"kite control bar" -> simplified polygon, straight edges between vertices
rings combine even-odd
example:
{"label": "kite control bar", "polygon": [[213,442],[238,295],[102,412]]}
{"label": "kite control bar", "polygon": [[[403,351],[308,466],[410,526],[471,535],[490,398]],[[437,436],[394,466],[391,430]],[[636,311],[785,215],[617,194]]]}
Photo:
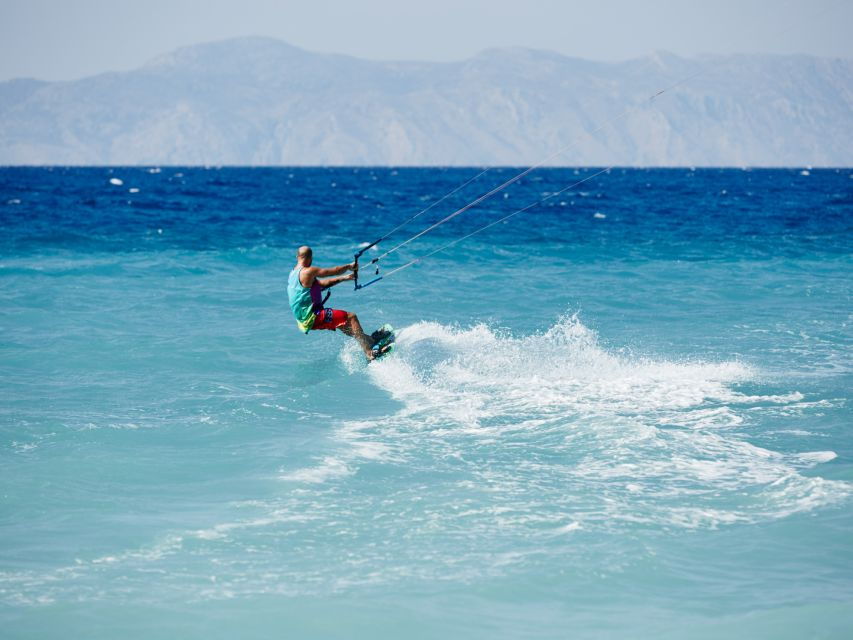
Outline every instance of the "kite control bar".
{"label": "kite control bar", "polygon": [[377,277],[364,284],[359,284],[358,279],[358,261],[362,254],[373,246],[379,242],[377,241],[362,249],[354,255],[354,259],[355,267],[354,272],[355,276],[354,281],[354,290],[356,291],[364,288],[382,279],[382,276],[379,276],[379,268],[377,264],[375,274]]}

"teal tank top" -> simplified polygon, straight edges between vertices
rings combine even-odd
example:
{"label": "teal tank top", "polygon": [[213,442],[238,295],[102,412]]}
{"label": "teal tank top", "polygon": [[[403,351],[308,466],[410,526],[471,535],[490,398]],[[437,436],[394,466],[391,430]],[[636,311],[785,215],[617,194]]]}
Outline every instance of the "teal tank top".
{"label": "teal tank top", "polygon": [[303,286],[299,279],[302,267],[295,267],[291,272],[289,276],[287,289],[290,306],[299,327],[304,333],[308,333],[313,326],[315,318],[311,293],[311,289]]}

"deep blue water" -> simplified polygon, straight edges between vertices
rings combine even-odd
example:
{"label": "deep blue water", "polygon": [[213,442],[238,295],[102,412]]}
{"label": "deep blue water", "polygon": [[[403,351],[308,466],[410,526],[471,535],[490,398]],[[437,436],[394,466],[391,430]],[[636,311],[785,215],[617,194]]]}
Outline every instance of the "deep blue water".
{"label": "deep blue water", "polygon": [[[330,305],[357,312],[368,330],[388,321],[400,331],[395,355],[369,366],[342,334],[297,332],[284,291],[297,246],[310,243],[320,266],[347,263],[358,248],[479,173],[479,169],[0,168],[0,624],[8,638],[438,638],[719,638],[847,638],[853,625],[853,427],[850,409],[853,170],[613,169],[357,293],[348,282],[333,289]],[[539,171],[383,260],[383,273],[593,174],[595,169],[546,169]],[[375,256],[518,172],[496,167],[366,255]]]}

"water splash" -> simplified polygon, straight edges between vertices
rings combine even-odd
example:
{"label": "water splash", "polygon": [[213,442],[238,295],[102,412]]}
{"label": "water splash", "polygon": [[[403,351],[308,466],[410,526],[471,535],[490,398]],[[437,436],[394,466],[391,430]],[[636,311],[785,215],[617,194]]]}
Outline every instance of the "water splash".
{"label": "water splash", "polygon": [[[404,405],[398,413],[376,421],[347,423],[339,430],[339,439],[354,446],[341,448],[351,470],[357,466],[357,448],[370,441],[402,460],[437,474],[462,472],[467,475],[462,487],[491,487],[490,508],[511,510],[535,521],[543,510],[562,520],[607,529],[645,525],[697,528],[772,519],[838,502],[850,494],[849,484],[802,475],[800,471],[835,458],[834,451],[783,454],[752,445],[741,431],[762,412],[801,405],[803,394],[749,395],[736,390],[739,384],[753,380],[757,373],[741,362],[676,362],[611,352],[601,346],[597,335],[574,316],[566,316],[544,333],[516,338],[481,325],[465,329],[424,322],[399,331],[395,356],[366,367],[370,379]],[[354,350],[348,347],[341,356],[352,367]]]}

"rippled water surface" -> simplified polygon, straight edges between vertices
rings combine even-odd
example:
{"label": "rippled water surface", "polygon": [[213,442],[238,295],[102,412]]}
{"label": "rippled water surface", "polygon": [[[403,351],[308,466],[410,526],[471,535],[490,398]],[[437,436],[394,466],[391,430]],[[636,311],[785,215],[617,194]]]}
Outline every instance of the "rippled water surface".
{"label": "rippled water surface", "polygon": [[[542,169],[382,260],[382,274],[533,202],[545,202],[359,292],[346,283],[334,289],[330,305],[357,312],[368,329],[389,321],[400,330],[395,354],[368,366],[353,343],[340,334],[298,332],[284,292],[297,245],[310,244],[321,267],[349,262],[357,249],[476,175],[481,169],[163,169],[1,169],[0,178],[0,622],[10,638],[399,638],[659,638],[847,638],[853,625],[853,428],[850,409],[853,174],[850,170],[613,170],[570,188],[595,169]],[[378,255],[518,172],[493,168],[364,256]]]}

